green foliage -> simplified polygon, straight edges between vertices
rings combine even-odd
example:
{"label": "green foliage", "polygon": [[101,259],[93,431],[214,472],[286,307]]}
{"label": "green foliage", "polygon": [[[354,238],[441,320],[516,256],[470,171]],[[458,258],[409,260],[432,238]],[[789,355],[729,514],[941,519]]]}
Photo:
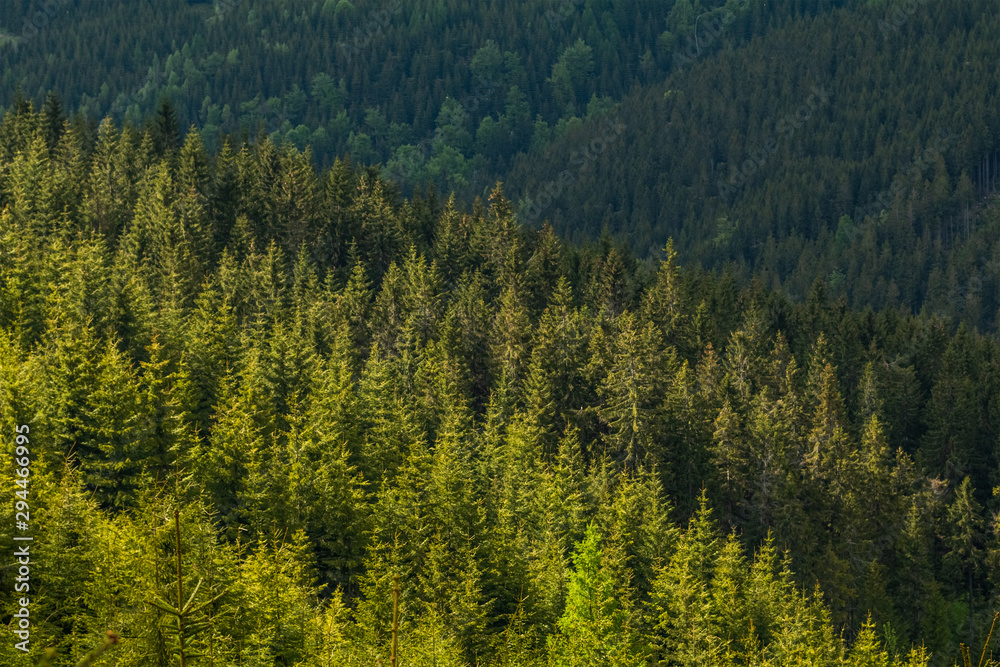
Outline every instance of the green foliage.
{"label": "green foliage", "polygon": [[172,617],[176,622],[169,635],[169,652],[172,658],[175,654],[181,667],[194,658],[206,656],[192,651],[193,640],[195,636],[211,629],[212,622],[204,612],[206,608],[224,595],[225,590],[206,600],[199,599],[198,594],[205,580],[199,579],[189,597],[185,599],[179,514],[179,510],[174,510],[175,536],[175,555],[177,564],[176,597],[177,603],[173,604],[155,596],[148,603]]}
{"label": "green foliage", "polygon": [[[1000,564],[994,499],[981,491],[995,482],[1000,350],[995,339],[924,316],[851,311],[817,284],[807,302],[680,265],[669,243],[660,266],[648,267],[610,239],[583,248],[558,240],[550,229],[521,229],[500,187],[469,211],[433,193],[407,201],[372,171],[342,162],[317,174],[305,153],[266,140],[208,151],[193,132],[168,155],[155,157],[152,127],[143,136],[103,123],[92,145],[53,151],[37,131],[44,119],[27,109],[2,121],[19,138],[0,188],[0,428],[30,425],[33,654],[50,645],[62,656],[83,656],[112,630],[122,642],[100,659],[115,665],[174,666],[182,649],[192,664],[385,665],[392,651],[394,578],[400,585],[399,664],[790,665],[916,665],[948,663],[959,640],[978,646],[985,632]],[[461,109],[447,104],[440,117],[452,140],[460,141]],[[0,661],[15,661],[14,626],[0,626]],[[0,502],[0,541],[14,537],[15,507]],[[56,215],[41,187],[58,189],[67,204]],[[14,467],[4,466],[0,486],[16,490]],[[507,77],[491,49],[479,63]],[[51,183],[78,172],[79,189]],[[17,443],[5,436],[2,451],[13,461]],[[10,568],[0,585],[14,587]]]}
{"label": "green foliage", "polygon": [[620,587],[616,591],[615,582],[608,572],[607,556],[601,551],[600,538],[591,524],[573,556],[573,569],[569,576],[565,612],[558,622],[559,632],[549,645],[556,665],[583,665],[636,666],[645,664],[645,657],[637,645],[639,640],[629,625],[630,610],[627,605],[628,597]]}
{"label": "green foliage", "polygon": [[[626,129],[611,140],[604,118],[587,118],[578,129],[549,140],[543,114],[538,123],[538,149],[515,157],[501,175],[526,217],[533,214],[531,203],[550,198],[539,184],[560,184],[543,215],[560,235],[576,240],[593,240],[606,231],[629,244],[639,257],[654,259],[670,237],[684,263],[734,271],[743,285],[754,279],[804,300],[815,280],[824,279],[855,308],[921,310],[985,330],[996,331],[998,306],[996,179],[1000,117],[997,113],[988,71],[974,65],[997,58],[996,44],[982,37],[999,29],[984,0],[956,13],[934,4],[902,7],[892,2],[719,2],[679,0],[665,5],[655,39],[636,48],[631,68],[618,74],[633,86],[610,115]],[[591,95],[571,73],[587,68],[582,41],[567,47],[568,39],[553,50],[559,57],[545,76],[565,127]],[[575,32],[593,52],[596,79],[600,81],[606,44],[593,32]],[[915,63],[903,73],[897,65],[918,51],[949,70],[944,77]],[[792,68],[804,63],[823,63],[817,70],[757,67],[778,52]],[[934,101],[905,122],[897,112],[911,98]],[[833,35],[853,34],[849,47]],[[961,81],[952,91],[942,81]]]}

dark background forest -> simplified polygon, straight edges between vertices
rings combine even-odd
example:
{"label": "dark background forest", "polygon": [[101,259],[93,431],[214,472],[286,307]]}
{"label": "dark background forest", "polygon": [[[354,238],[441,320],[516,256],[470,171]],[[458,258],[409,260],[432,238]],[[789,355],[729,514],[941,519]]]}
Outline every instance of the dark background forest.
{"label": "dark background forest", "polygon": [[[319,167],[349,153],[355,161],[381,165],[383,174],[409,194],[428,182],[469,202],[503,179],[523,221],[536,227],[549,218],[558,234],[577,243],[606,230],[650,260],[672,236],[682,260],[715,269],[729,264],[742,283],[756,274],[764,284],[803,299],[818,276],[854,307],[922,309],[986,330],[996,330],[999,305],[997,232],[980,213],[989,203],[998,174],[997,15],[989,0],[950,2],[867,0],[705,0],[676,2],[583,0],[514,3],[289,1],[233,0],[120,4],[102,0],[11,1],[0,27],[0,106],[10,107],[19,88],[40,107],[49,91],[96,123],[106,116],[142,124],[167,96],[183,129],[194,123],[211,153],[227,134],[309,146]],[[789,124],[817,88],[827,91],[822,103]],[[610,118],[625,128],[612,141],[599,141]]]}

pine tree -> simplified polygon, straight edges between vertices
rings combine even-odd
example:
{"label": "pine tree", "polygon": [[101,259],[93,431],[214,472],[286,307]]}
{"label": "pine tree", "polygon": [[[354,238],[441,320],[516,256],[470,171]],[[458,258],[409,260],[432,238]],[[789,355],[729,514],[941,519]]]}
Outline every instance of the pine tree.
{"label": "pine tree", "polygon": [[92,155],[92,161],[86,182],[84,201],[82,207],[85,217],[94,231],[110,238],[115,238],[123,226],[131,210],[126,195],[132,180],[128,174],[122,173],[121,156],[122,144],[126,142],[126,136],[120,135],[110,119],[106,118],[101,124],[98,130],[97,142]]}
{"label": "pine tree", "polygon": [[620,554],[619,571],[612,573],[617,586],[623,585],[629,576],[632,580],[632,590],[635,604],[648,600],[658,568],[668,561],[676,545],[678,532],[672,521],[672,506],[665,497],[658,476],[654,470],[640,470],[636,473],[620,476],[615,490],[613,502],[609,505],[602,505],[598,510],[601,521],[606,527],[608,549]]}
{"label": "pine tree", "polygon": [[452,194],[437,219],[433,235],[433,255],[441,268],[443,284],[453,287],[461,276],[472,267],[473,261],[470,245],[470,236],[471,230],[467,216],[460,211],[454,194]]}
{"label": "pine tree", "polygon": [[135,437],[141,445],[137,460],[141,462],[147,478],[161,482],[166,480],[171,472],[181,474],[180,467],[190,465],[189,455],[194,442],[194,434],[191,422],[191,411],[194,396],[186,363],[173,361],[166,356],[166,352],[158,339],[154,339],[147,349],[149,360],[140,363],[141,372],[138,390],[140,398],[137,412],[139,417]]}
{"label": "pine tree", "polygon": [[47,140],[50,149],[54,149],[59,142],[63,132],[66,119],[63,112],[63,107],[58,95],[54,91],[49,91],[46,96],[41,112],[41,124]]}
{"label": "pine tree", "polygon": [[514,281],[504,289],[499,299],[491,329],[490,355],[494,377],[502,376],[513,386],[518,386],[524,375],[530,354],[529,325],[530,320],[518,284]]}
{"label": "pine tree", "polygon": [[943,470],[946,480],[957,486],[961,478],[970,474],[975,475],[979,456],[976,445],[979,435],[977,427],[981,419],[980,402],[973,379],[966,370],[963,347],[959,340],[955,340],[948,347],[941,360],[941,370],[936,376],[924,414],[924,419],[927,429],[920,443],[919,460],[937,470]]}
{"label": "pine tree", "polygon": [[751,476],[756,470],[750,449],[750,438],[746,435],[737,415],[727,401],[723,406],[714,423],[713,446],[712,450],[713,462],[717,468],[722,492],[722,500],[726,518],[732,523],[742,510],[745,501],[744,494],[752,489]]}
{"label": "pine tree", "polygon": [[40,128],[34,134],[27,150],[16,155],[9,168],[9,188],[15,223],[36,245],[49,233],[57,229],[60,215],[62,211],[57,208],[56,187],[54,171],[51,161],[50,151],[44,134]]}
{"label": "pine tree", "polygon": [[976,500],[970,478],[966,477],[955,492],[955,497],[947,512],[948,528],[945,540],[950,550],[944,557],[944,561],[958,576],[959,582],[964,578],[968,589],[968,646],[975,646],[974,616],[977,602],[975,587],[976,579],[982,565],[984,536],[984,523],[982,517],[982,508]]}
{"label": "pine tree", "polygon": [[468,369],[468,389],[475,404],[480,407],[485,404],[492,381],[489,359],[490,334],[492,314],[487,304],[487,297],[481,276],[478,272],[473,275],[465,274],[455,287],[440,325],[441,339],[448,354],[454,356],[458,367]]}
{"label": "pine tree", "polygon": [[575,413],[589,402],[588,389],[584,384],[582,359],[587,343],[587,329],[584,314],[572,307],[572,290],[567,279],[560,279],[550,304],[539,321],[524,390],[528,417],[547,456],[555,455],[559,434]]}
{"label": "pine tree", "polygon": [[527,292],[531,298],[529,306],[532,313],[540,313],[550,301],[554,289],[563,273],[563,250],[558,239],[550,226],[546,223],[538,233],[533,252],[525,266],[525,280]]}
{"label": "pine tree", "polygon": [[154,122],[151,127],[155,153],[161,156],[171,153],[176,150],[180,142],[180,128],[173,105],[167,97],[163,97],[160,101]]}
{"label": "pine tree", "polygon": [[476,253],[483,259],[483,270],[489,284],[494,285],[501,289],[509,284],[521,269],[523,248],[517,221],[508,201],[503,194],[501,186],[498,182],[489,195],[490,208],[487,214],[480,219],[474,220],[471,244]]}
{"label": "pine tree", "polygon": [[207,206],[214,235],[210,240],[214,256],[225,247],[230,231],[235,223],[236,213],[240,198],[237,187],[237,173],[236,156],[233,151],[230,141],[226,139],[215,156],[208,190],[206,194],[208,201]]}
{"label": "pine tree", "polygon": [[694,665],[717,661],[724,655],[726,648],[725,638],[720,637],[711,592],[711,585],[720,543],[718,531],[704,494],[700,498],[700,508],[680,537],[672,557],[660,568],[654,581],[651,596],[645,611],[647,625],[651,630],[651,640],[654,658],[662,664]]}
{"label": "pine tree", "polygon": [[274,198],[277,231],[288,254],[296,253],[305,242],[311,242],[316,236],[319,225],[320,185],[312,167],[312,154],[308,148],[303,154],[290,145],[281,156],[281,175]]}
{"label": "pine tree", "polygon": [[215,241],[217,235],[210,212],[209,194],[211,186],[209,167],[209,160],[199,133],[192,127],[179,153],[175,185],[177,189],[177,205],[181,227],[191,246],[191,251],[199,266],[209,266],[214,259],[216,250]]}
{"label": "pine tree", "polygon": [[691,327],[686,294],[677,263],[677,255],[671,238],[663,250],[664,258],[660,263],[653,284],[645,291],[641,308],[643,319],[651,320],[658,327],[665,343],[675,346],[682,358],[687,358],[696,353],[694,332]]}
{"label": "pine tree", "polygon": [[305,530],[315,555],[320,580],[329,586],[352,596],[357,595],[357,579],[362,569],[362,562],[371,520],[366,508],[366,482],[353,461],[357,447],[356,414],[349,370],[332,363],[318,380],[302,415],[293,412],[289,417],[290,430],[283,438],[287,444],[278,461],[277,484],[281,490],[282,523],[288,531]]}
{"label": "pine tree", "polygon": [[282,535],[269,536],[262,540],[255,551],[247,555],[241,566],[233,588],[241,591],[240,599],[231,605],[234,620],[231,631],[234,637],[240,638],[240,651],[230,661],[257,662],[276,664],[294,664],[304,661],[308,655],[309,621],[314,615],[318,590],[310,563],[309,546],[305,534],[301,530],[286,537]]}
{"label": "pine tree", "polygon": [[618,329],[610,368],[599,392],[605,403],[599,414],[610,430],[609,443],[612,456],[620,458],[627,469],[634,468],[639,464],[665,461],[666,457],[661,444],[666,436],[663,422],[661,398],[666,391],[664,380],[674,372],[671,356],[661,353],[662,345],[659,333],[651,323],[644,325],[636,322],[630,314],[625,314],[616,321]]}
{"label": "pine tree", "polygon": [[196,465],[192,470],[194,480],[206,493],[219,513],[223,528],[231,541],[235,541],[241,525],[252,527],[258,536],[268,533],[274,527],[275,511],[279,508],[273,501],[278,490],[273,477],[278,472],[272,465],[274,454],[272,443],[275,421],[274,409],[262,389],[259,353],[252,350],[239,379],[232,373],[224,379],[214,417],[215,422],[208,442],[203,442],[192,458]]}
{"label": "pine tree", "polygon": [[423,436],[412,413],[404,408],[404,403],[397,393],[398,379],[391,364],[383,355],[377,345],[373,346],[362,373],[358,388],[358,403],[363,440],[360,451],[361,469],[366,479],[392,479],[407,453]]}
{"label": "pine tree", "polygon": [[328,278],[327,293],[333,305],[333,318],[339,327],[346,327],[351,345],[356,354],[368,349],[371,345],[371,313],[373,297],[370,283],[364,265],[357,261],[353,267],[347,283],[342,290],[334,294],[329,283],[329,273]]}
{"label": "pine tree", "polygon": [[550,652],[555,665],[583,665],[588,666],[607,665],[618,667],[645,665],[646,659],[638,634],[631,626],[631,611],[627,595],[623,596],[610,575],[606,556],[601,547],[601,538],[591,524],[573,556],[573,568],[569,576],[566,609],[558,624],[559,634],[550,641]]}

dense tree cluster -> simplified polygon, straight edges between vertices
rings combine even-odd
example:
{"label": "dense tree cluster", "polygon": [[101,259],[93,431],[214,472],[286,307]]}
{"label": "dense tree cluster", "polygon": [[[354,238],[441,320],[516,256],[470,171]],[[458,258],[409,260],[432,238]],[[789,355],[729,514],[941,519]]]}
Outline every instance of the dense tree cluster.
{"label": "dense tree cluster", "polygon": [[[317,173],[307,152],[263,141],[207,151],[197,130],[182,139],[167,108],[147,130],[63,121],[53,103],[37,113],[24,101],[0,121],[0,433],[9,457],[16,424],[31,425],[35,647],[51,643],[67,658],[95,645],[109,628],[123,638],[107,664],[168,665],[180,646],[174,618],[177,548],[181,544],[181,578],[200,606],[187,646],[223,664],[387,664],[391,649],[394,578],[400,585],[399,651],[406,664],[473,665],[896,665],[951,664],[960,641],[978,647],[985,639],[1000,573],[1000,530],[994,517],[1000,438],[1000,350],[995,340],[933,317],[850,309],[819,281],[799,305],[754,283],[742,290],[731,275],[682,268],[670,243],[652,269],[608,237],[588,246],[565,246],[550,228],[524,229],[499,187],[468,210],[428,193],[406,200],[375,171],[340,161]],[[0,540],[11,543],[15,507],[1,503]],[[3,626],[0,653],[14,661],[12,627]],[[13,468],[2,467],[0,487],[13,488]],[[12,570],[4,569],[2,588],[12,590]]]}
{"label": "dense tree cluster", "polygon": [[740,41],[745,20],[737,11],[706,53],[660,80],[630,92],[611,113],[626,130],[584,168],[575,166],[573,153],[602,134],[602,121],[587,120],[549,148],[517,158],[504,181],[524,213],[546,196],[544,185],[568,169],[572,176],[543,211],[558,234],[577,242],[598,236],[604,227],[628,242],[639,256],[654,256],[671,236],[683,260],[713,267],[729,266],[742,282],[752,277],[804,300],[816,278],[822,278],[834,295],[845,294],[851,307],[922,309],[985,331],[1000,327],[1000,222],[988,204],[995,199],[1000,171],[1000,79],[994,63],[1000,59],[1000,20],[989,0],[954,3],[866,2],[803,17],[785,10],[786,20],[749,41]]}
{"label": "dense tree cluster", "polygon": [[[153,4],[128,4],[99,0],[84,7],[66,2],[50,17],[32,0],[11,0],[0,22],[0,107],[9,106],[18,86],[38,104],[49,90],[57,90],[72,108],[97,119],[109,114],[138,123],[152,114],[162,96],[172,100],[184,125],[197,123],[209,148],[221,145],[220,133],[257,132],[261,125],[274,141],[287,139],[301,148],[310,143],[321,165],[349,151],[356,161],[387,164],[394,176],[408,184],[431,179],[443,187],[482,191],[490,173],[504,169],[514,155],[560,131],[570,119],[599,111],[624,95],[642,73],[656,66],[653,49],[667,68],[671,57],[661,38],[666,30],[687,30],[696,18],[687,0],[682,13],[653,0],[534,2],[462,2],[450,0],[355,2],[331,0],[220,0],[212,3],[174,0]],[[718,10],[723,0],[709,0],[699,11]]]}
{"label": "dense tree cluster", "polygon": [[348,153],[356,164],[375,164],[409,196],[428,182],[466,202],[488,193],[496,179],[506,183],[520,220],[538,227],[547,218],[558,235],[574,242],[596,239],[605,227],[641,258],[654,258],[671,237],[683,261],[713,268],[728,266],[742,286],[752,278],[803,300],[818,277],[853,307],[900,307],[995,332],[1000,321],[1000,222],[989,204],[1000,173],[997,60],[999,21],[990,0],[972,0],[959,4],[857,0],[557,0],[537,2],[230,0],[141,3],[10,0],[0,26],[0,110],[18,108],[18,89],[39,106],[52,89],[72,113],[141,125],[169,99],[180,127],[196,124],[209,153],[265,135],[277,146],[290,142],[324,168]]}
{"label": "dense tree cluster", "polygon": [[568,0],[466,3],[455,0],[280,0],[168,0],[153,4],[126,4],[104,0],[87,2],[10,0],[0,23],[0,109],[9,108],[18,88],[39,105],[49,90],[57,90],[70,109],[98,119],[106,115],[140,124],[165,96],[173,102],[183,125],[197,124],[209,149],[220,147],[226,134],[267,132],[275,143],[286,140],[303,149],[308,143],[322,166],[349,152],[357,162],[382,163],[391,177],[409,187],[429,181],[465,196],[485,194],[518,155],[545,145],[585,120],[602,114],[635,87],[655,82],[720,48],[719,30],[738,45],[796,16],[819,14],[859,0],[667,0]]}

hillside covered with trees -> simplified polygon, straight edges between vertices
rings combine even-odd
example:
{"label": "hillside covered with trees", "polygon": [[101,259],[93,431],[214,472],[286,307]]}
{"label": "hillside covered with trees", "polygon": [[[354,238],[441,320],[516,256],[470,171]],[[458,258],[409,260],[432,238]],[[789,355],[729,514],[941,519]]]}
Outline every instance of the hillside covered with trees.
{"label": "hillside covered with trees", "polygon": [[374,166],[409,197],[429,183],[468,206],[502,180],[521,222],[538,229],[547,220],[559,236],[575,243],[595,241],[605,229],[644,261],[653,261],[671,237],[683,264],[729,269],[742,287],[753,278],[802,302],[818,277],[853,307],[894,308],[929,313],[985,331],[996,331],[1000,318],[1000,250],[996,217],[990,206],[1000,172],[997,15],[990,0],[951,3],[883,0],[570,0],[464,3],[453,0],[230,0],[141,3],[10,0],[0,21],[0,110],[16,107],[21,92],[39,108],[46,102],[84,115],[95,129],[105,117],[142,126],[169,100],[181,127],[196,126],[209,153],[264,137],[309,150],[317,168],[329,168],[338,156]]}
{"label": "hillside covered with trees", "polygon": [[[997,478],[1000,438],[1000,349],[995,338],[928,314],[853,308],[821,279],[800,302],[755,280],[742,288],[732,272],[707,272],[681,262],[668,242],[652,267],[608,235],[590,244],[567,244],[548,227],[523,227],[501,187],[467,207],[428,191],[407,199],[376,170],[341,161],[317,171],[309,153],[263,139],[207,150],[199,130],[181,137],[167,107],[146,130],[62,118],[57,108],[18,101],[0,121],[0,430],[8,462],[15,457],[15,427],[30,424],[33,656],[52,645],[67,665],[113,630],[121,639],[102,665],[174,665],[183,651],[191,664],[300,665],[388,665],[395,644],[401,665],[951,665],[962,643],[981,649],[993,618],[1000,567]],[[0,540],[13,544],[16,504],[0,502]],[[4,625],[2,662],[20,661],[13,625]],[[15,569],[4,564],[2,587],[14,591]],[[4,465],[0,484],[15,489],[14,467]],[[15,612],[15,599],[3,596],[5,621]]]}
{"label": "hillside covered with trees", "polygon": [[[30,0],[11,0],[0,25],[0,107],[9,107],[19,88],[38,105],[54,89],[68,107],[100,121],[105,115],[142,124],[165,96],[173,102],[183,126],[197,124],[209,148],[221,146],[220,134],[267,132],[276,143],[286,139],[302,149],[309,143],[319,164],[329,166],[335,157],[350,152],[356,162],[382,163],[397,181],[410,185],[432,180],[441,189],[477,193],[489,188],[491,175],[502,172],[517,153],[546,142],[569,122],[608,108],[646,75],[654,78],[670,68],[675,32],[689,30],[697,17],[687,0],[676,11],[655,0],[583,0],[494,2],[416,1],[219,0],[213,3],[170,0],[158,3],[54,2],[60,11],[46,12]],[[750,0],[739,4],[748,31],[765,29],[761,3],[752,22]],[[722,0],[710,0],[705,9],[721,11]],[[831,0],[810,0],[809,5],[828,7]]]}
{"label": "hillside covered with trees", "polygon": [[797,16],[744,43],[738,13],[701,37],[710,39],[705,53],[656,83],[631,91],[610,114],[624,129],[606,141],[603,120],[585,121],[548,149],[519,157],[505,180],[523,218],[550,221],[556,232],[578,242],[598,236],[604,228],[628,243],[640,257],[654,256],[670,237],[684,259],[711,267],[728,266],[743,284],[752,277],[801,301],[817,278],[823,278],[834,295],[844,294],[853,307],[922,309],[981,330],[996,331],[1000,318],[1000,249],[995,211],[989,210],[1000,178],[1000,70],[993,64],[1000,60],[1000,20],[991,1],[872,3],[850,5],[814,16]]}

